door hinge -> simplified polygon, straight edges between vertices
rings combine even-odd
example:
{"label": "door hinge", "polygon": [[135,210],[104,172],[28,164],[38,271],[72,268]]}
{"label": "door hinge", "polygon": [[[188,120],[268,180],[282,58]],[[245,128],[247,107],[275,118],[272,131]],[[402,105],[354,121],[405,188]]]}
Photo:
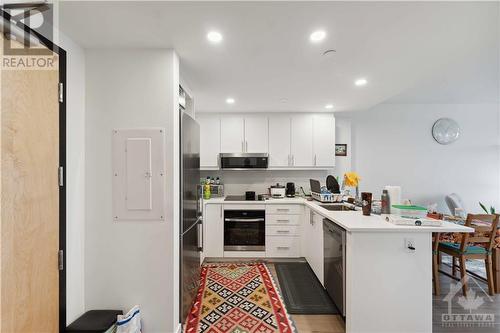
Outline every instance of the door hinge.
{"label": "door hinge", "polygon": [[58,169],[58,178],[59,186],[64,186],[64,170],[62,166],[61,165]]}
{"label": "door hinge", "polygon": [[59,83],[58,86],[58,97],[59,95],[58,99],[60,103],[63,103],[64,101],[64,88],[63,83]]}
{"label": "door hinge", "polygon": [[64,270],[64,254],[63,250],[59,250],[58,255],[58,268],[60,271]]}

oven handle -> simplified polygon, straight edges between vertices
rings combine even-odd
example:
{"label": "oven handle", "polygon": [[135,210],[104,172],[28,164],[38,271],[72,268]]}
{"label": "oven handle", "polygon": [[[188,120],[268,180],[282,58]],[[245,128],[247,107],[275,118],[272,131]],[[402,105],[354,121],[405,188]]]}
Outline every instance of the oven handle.
{"label": "oven handle", "polygon": [[241,218],[243,219],[237,218],[225,218],[225,221],[228,222],[265,222],[265,219],[263,218],[247,218],[249,219]]}

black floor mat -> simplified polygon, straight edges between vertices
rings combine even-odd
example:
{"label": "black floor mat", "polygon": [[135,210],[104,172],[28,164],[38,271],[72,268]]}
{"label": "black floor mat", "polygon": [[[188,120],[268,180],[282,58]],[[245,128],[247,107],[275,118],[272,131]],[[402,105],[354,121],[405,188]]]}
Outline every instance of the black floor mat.
{"label": "black floor mat", "polygon": [[291,262],[289,263],[275,263],[275,267],[281,290],[287,310],[291,314],[340,314],[332,301],[328,294],[314,274],[308,263],[298,262]]}

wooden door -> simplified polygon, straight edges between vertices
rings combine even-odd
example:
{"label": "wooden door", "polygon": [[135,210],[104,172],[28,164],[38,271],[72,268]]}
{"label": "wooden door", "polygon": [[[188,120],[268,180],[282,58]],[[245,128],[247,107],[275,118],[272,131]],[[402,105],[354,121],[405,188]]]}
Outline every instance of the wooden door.
{"label": "wooden door", "polygon": [[200,125],[200,168],[214,168],[218,167],[219,163],[220,139],[220,119],[218,115],[214,115],[201,115],[196,117],[196,119]]}
{"label": "wooden door", "polygon": [[291,163],[290,146],[290,116],[269,116],[269,167],[289,167]]}
{"label": "wooden door", "polygon": [[291,119],[291,145],[292,165],[295,167],[309,167],[313,166],[313,123],[311,115],[293,115]]}
{"label": "wooden door", "polygon": [[59,189],[58,178],[59,156],[59,111],[58,88],[59,79],[58,58],[54,53],[55,64],[48,69],[1,69],[1,168],[1,233],[0,237],[1,273],[0,277],[1,287],[0,331],[10,333],[59,332],[59,275],[58,262],[59,240]]}
{"label": "wooden door", "polygon": [[254,116],[249,116],[245,117],[244,123],[245,131],[245,153],[268,153],[268,118],[265,116],[256,115]]}
{"label": "wooden door", "polygon": [[221,153],[241,153],[245,151],[244,136],[244,120],[243,116],[227,115],[221,115]]}
{"label": "wooden door", "polygon": [[335,119],[333,114],[318,114],[313,116],[313,139],[314,161],[314,167],[333,167],[335,163]]}

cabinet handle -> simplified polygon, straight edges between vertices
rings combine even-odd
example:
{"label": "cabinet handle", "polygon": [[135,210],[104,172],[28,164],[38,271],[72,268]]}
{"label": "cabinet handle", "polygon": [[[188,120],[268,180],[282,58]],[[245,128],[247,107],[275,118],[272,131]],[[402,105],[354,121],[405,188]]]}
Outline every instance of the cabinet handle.
{"label": "cabinet handle", "polygon": [[314,165],[317,166],[317,157],[315,153],[314,158]]}
{"label": "cabinet handle", "polygon": [[220,207],[220,217],[222,218],[223,217],[222,210],[222,204]]}
{"label": "cabinet handle", "polygon": [[245,152],[244,145],[244,141],[241,141],[242,152]]}
{"label": "cabinet handle", "polygon": [[288,230],[278,230],[275,232],[280,233],[290,233],[290,231]]}
{"label": "cabinet handle", "polygon": [[278,208],[277,211],[289,211],[289,209],[282,208]]}
{"label": "cabinet handle", "polygon": [[294,159],[294,155],[292,155],[292,166],[296,165],[295,164]]}
{"label": "cabinet handle", "polygon": [[291,220],[285,219],[278,219],[277,222],[288,222]]}
{"label": "cabinet handle", "polygon": [[249,142],[245,141],[245,152],[248,152],[248,143]]}
{"label": "cabinet handle", "polygon": [[290,247],[284,246],[278,246],[277,249],[280,250],[285,250],[290,249]]}

